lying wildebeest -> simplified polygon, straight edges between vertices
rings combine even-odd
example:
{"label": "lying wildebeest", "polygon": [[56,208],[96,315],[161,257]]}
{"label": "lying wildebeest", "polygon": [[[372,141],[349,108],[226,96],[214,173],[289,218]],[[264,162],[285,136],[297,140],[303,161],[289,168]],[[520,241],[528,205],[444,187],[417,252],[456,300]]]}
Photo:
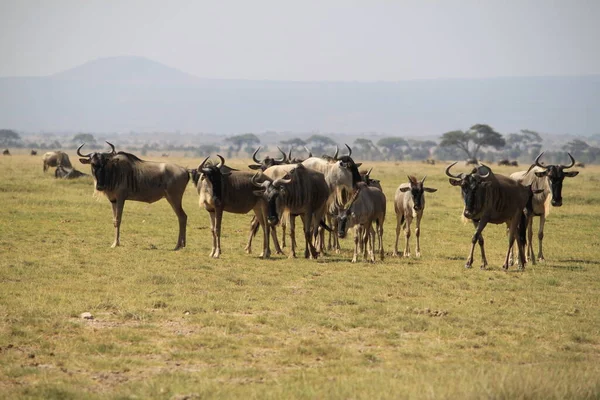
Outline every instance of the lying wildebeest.
{"label": "lying wildebeest", "polygon": [[5,149],[3,152],[3,155],[8,156],[6,155],[10,156],[11,155],[9,149]]}
{"label": "lying wildebeest", "polygon": [[57,167],[59,164],[63,166],[68,168],[72,168],[72,165],[67,154],[62,151],[55,151],[51,152],[48,152],[43,155],[43,171],[46,172],[49,167]]}
{"label": "lying wildebeest", "polygon": [[586,165],[582,162],[576,162],[575,165],[575,167],[584,168],[585,166]]}
{"label": "lying wildebeest", "polygon": [[55,178],[68,179],[75,179],[83,176],[87,176],[89,175],[79,171],[74,168],[65,167],[65,166],[59,164],[56,169],[55,172]]}
{"label": "lying wildebeest", "polygon": [[[542,152],[535,160],[528,170],[516,172],[509,176],[524,185],[530,185],[534,188],[544,190],[540,193],[533,196],[533,216],[539,216],[540,220],[538,235],[539,246],[538,261],[544,261],[542,244],[543,242],[545,221],[550,211],[550,204],[555,207],[562,207],[562,189],[564,178],[577,176],[579,171],[564,171],[575,165],[575,161],[571,154],[567,153],[571,160],[571,165],[544,165],[540,164],[540,159],[544,153]],[[532,222],[533,218],[529,218],[527,232],[528,239],[527,254],[534,265],[535,263],[535,258],[532,241],[533,237],[533,226]]]}
{"label": "lying wildebeest", "polygon": [[96,190],[103,193],[112,204],[113,218],[115,229],[115,239],[111,247],[120,246],[120,227],[125,200],[141,201],[151,204],[165,197],[177,216],[179,224],[179,233],[175,251],[186,246],[186,228],[187,216],[182,207],[182,198],[190,177],[188,171],[184,168],[174,164],[160,162],[144,161],[132,154],[124,152],[116,152],[114,146],[107,141],[112,150],[107,153],[90,153],[83,155],[80,150],[85,145],[83,144],[76,150],[82,164],[90,164]]}
{"label": "lying wildebeest", "polygon": [[507,159],[500,159],[502,160],[498,161],[498,166],[510,166],[510,161]]}
{"label": "lying wildebeest", "polygon": [[34,156],[37,155],[37,151],[32,149],[30,153],[33,157]]}
{"label": "lying wildebeest", "polygon": [[519,253],[519,268],[524,269],[526,261],[524,252],[527,217],[524,211],[531,193],[531,189],[508,177],[498,174],[494,174],[488,166],[480,165],[469,174],[451,175],[450,170],[456,163],[456,161],[447,167],[445,171],[451,185],[461,187],[461,193],[464,203],[463,216],[473,221],[476,231],[472,239],[472,246],[465,267],[472,268],[474,250],[476,243],[479,243],[483,262],[481,268],[485,269],[487,265],[482,232],[488,223],[499,224],[506,223],[509,228],[509,244],[503,268],[508,269],[510,251],[516,239]]}
{"label": "lying wildebeest", "polygon": [[517,160],[513,160],[509,162],[510,167],[511,166],[518,167],[518,162]]}
{"label": "lying wildebeest", "polygon": [[382,191],[376,187],[368,186],[365,182],[361,182],[356,185],[356,189],[347,205],[340,209],[337,216],[338,220],[338,236],[343,239],[346,235],[348,228],[355,227],[354,240],[354,252],[352,262],[356,262],[359,248],[361,248],[363,253],[363,260],[367,261],[367,251],[368,251],[371,263],[375,261],[375,234],[373,231],[373,222],[376,223],[376,233],[378,238],[379,244],[378,252],[382,261],[384,258],[383,239],[383,225],[385,220],[386,210],[386,198]]}
{"label": "lying wildebeest", "polygon": [[199,205],[208,211],[210,216],[211,231],[213,240],[210,257],[217,258],[221,255],[221,226],[223,211],[238,214],[246,214],[253,209],[257,221],[263,229],[264,246],[261,257],[270,258],[269,233],[269,226],[266,220],[267,213],[266,202],[262,197],[262,193],[255,194],[256,189],[252,181],[253,173],[237,171],[225,165],[225,161],[219,154],[220,163],[207,165],[208,156],[196,169],[201,175],[197,188],[199,196]]}
{"label": "lying wildebeest", "polygon": [[421,257],[420,246],[420,226],[425,206],[425,199],[424,192],[428,192],[432,193],[437,191],[437,189],[424,186],[425,175],[420,182],[413,176],[408,176],[409,182],[401,184],[396,191],[394,203],[397,221],[395,246],[392,255],[399,256],[398,247],[398,242],[401,228],[404,223],[405,241],[405,248],[403,253],[404,257],[410,257],[409,239],[411,235],[410,226],[414,217],[416,220],[416,226],[415,230],[416,240],[416,256]]}
{"label": "lying wildebeest", "polygon": [[[256,177],[252,178],[255,185],[263,194],[268,203],[268,223],[272,226],[277,225],[284,214],[296,215],[301,217],[304,225],[305,247],[305,258],[317,259],[318,253],[313,243],[313,238],[315,238],[319,227],[324,225],[323,220],[327,200],[329,196],[329,188],[322,173],[307,168],[302,164],[298,164],[283,177],[273,180],[265,175],[261,176],[262,182]],[[294,252],[294,241],[292,240],[292,251],[290,258]]]}

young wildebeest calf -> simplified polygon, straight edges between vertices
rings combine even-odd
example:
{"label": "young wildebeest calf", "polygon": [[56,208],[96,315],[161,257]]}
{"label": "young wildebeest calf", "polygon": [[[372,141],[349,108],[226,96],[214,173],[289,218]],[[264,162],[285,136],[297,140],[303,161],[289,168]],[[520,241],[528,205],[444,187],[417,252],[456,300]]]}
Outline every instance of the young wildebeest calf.
{"label": "young wildebeest calf", "polygon": [[374,187],[369,187],[365,182],[360,182],[348,205],[339,211],[338,218],[338,236],[343,239],[346,235],[348,228],[355,227],[354,240],[354,252],[352,262],[356,262],[358,254],[359,247],[363,248],[363,260],[367,260],[367,246],[369,253],[371,262],[375,261],[374,250],[374,234],[372,224],[376,222],[376,230],[380,245],[378,250],[380,255],[380,259],[384,260],[383,240],[383,225],[385,220],[386,208],[386,198],[382,191]]}
{"label": "young wildebeest calf", "polygon": [[409,239],[411,235],[410,227],[413,218],[416,218],[416,226],[415,230],[416,240],[416,256],[421,257],[420,246],[420,226],[425,206],[425,201],[424,192],[428,192],[432,193],[437,191],[437,189],[425,187],[423,186],[426,176],[419,182],[414,176],[408,176],[409,182],[401,184],[396,191],[394,203],[397,221],[395,246],[392,256],[399,256],[398,243],[400,231],[404,223],[405,241],[404,257],[410,257]]}
{"label": "young wildebeest calf", "polygon": [[208,156],[197,169],[201,174],[197,187],[200,207],[209,211],[213,243],[210,257],[217,258],[221,255],[221,228],[222,216],[224,211],[237,214],[245,214],[253,210],[258,222],[263,229],[264,237],[263,253],[259,256],[266,258],[270,258],[269,236],[269,227],[266,222],[266,203],[261,196],[255,195],[255,187],[251,180],[253,173],[249,172],[241,172],[226,166],[223,157],[218,155],[221,162],[215,165],[207,165]]}
{"label": "young wildebeest calf", "polygon": [[114,146],[108,142],[112,149],[111,153],[89,153],[85,155],[80,152],[83,144],[76,150],[82,164],[90,164],[97,191],[104,193],[112,205],[115,230],[115,239],[111,247],[120,246],[120,227],[125,200],[131,200],[152,203],[165,197],[176,214],[179,222],[179,234],[175,251],[186,246],[186,228],[187,216],[182,207],[182,198],[189,180],[189,175],[186,169],[177,165],[157,162],[144,161],[132,154],[121,152],[116,152]]}

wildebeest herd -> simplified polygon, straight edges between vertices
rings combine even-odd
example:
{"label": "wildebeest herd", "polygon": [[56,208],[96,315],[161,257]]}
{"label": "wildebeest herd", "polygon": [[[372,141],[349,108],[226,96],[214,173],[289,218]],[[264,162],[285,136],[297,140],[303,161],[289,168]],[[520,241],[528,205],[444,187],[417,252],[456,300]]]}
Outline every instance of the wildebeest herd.
{"label": "wildebeest herd", "polygon": [[[278,226],[283,230],[283,247],[285,247],[285,229],[289,230],[290,244],[289,257],[296,257],[295,218],[301,217],[305,242],[304,258],[315,259],[328,250],[339,252],[339,238],[344,238],[352,228],[354,232],[354,252],[352,261],[356,262],[361,252],[363,260],[374,262],[376,253],[384,259],[383,226],[386,216],[386,198],[379,181],[371,178],[372,170],[359,172],[360,163],[353,161],[351,148],[346,144],[347,154],[340,156],[337,147],[333,156],[314,157],[309,149],[307,159],[292,158],[291,151],[287,153],[279,149],[283,157],[258,159],[259,148],[253,153],[251,171],[240,171],[226,165],[224,158],[218,154],[219,161],[213,163],[208,156],[194,169],[187,169],[171,163],[144,161],[132,154],[117,150],[109,142],[110,152],[81,153],[84,143],[77,150],[80,162],[90,165],[96,191],[103,193],[112,204],[115,235],[112,247],[119,246],[123,208],[126,199],[152,203],[165,197],[178,217],[179,233],[175,250],[185,247],[187,216],[182,207],[182,198],[191,176],[197,189],[200,207],[209,212],[212,237],[211,257],[218,258],[221,254],[221,225],[224,212],[242,214],[254,211],[246,251],[250,253],[253,238],[260,228],[263,232],[263,247],[260,256],[268,259],[271,254],[271,240],[276,253],[283,254],[277,235]],[[516,172],[509,177],[494,173],[490,167],[477,162],[470,173],[450,173],[456,162],[449,165],[445,171],[451,185],[460,187],[464,205],[463,216],[472,221],[476,229],[471,241],[471,246],[465,267],[472,267],[475,245],[480,244],[483,270],[488,266],[482,233],[487,224],[506,224],[508,229],[508,247],[503,266],[505,270],[513,263],[512,246],[517,243],[519,269],[523,269],[528,259],[535,263],[532,241],[532,221],[534,216],[540,217],[538,260],[544,260],[542,245],[544,224],[550,206],[562,206],[562,186],[564,178],[577,176],[578,171],[565,171],[575,165],[573,156],[569,165],[544,165],[540,163],[542,152],[527,171]],[[437,189],[425,186],[425,179],[409,175],[408,182],[400,184],[395,194],[396,232],[393,256],[410,256],[409,239],[414,218],[416,239],[415,256],[420,257],[420,232],[425,203],[425,192],[434,193]],[[51,166],[57,167],[55,177],[70,178],[83,174],[73,168],[65,152],[44,153],[43,160],[44,173]],[[402,254],[398,249],[399,234],[403,229],[405,242]],[[326,246],[325,231],[329,231],[329,239]]]}

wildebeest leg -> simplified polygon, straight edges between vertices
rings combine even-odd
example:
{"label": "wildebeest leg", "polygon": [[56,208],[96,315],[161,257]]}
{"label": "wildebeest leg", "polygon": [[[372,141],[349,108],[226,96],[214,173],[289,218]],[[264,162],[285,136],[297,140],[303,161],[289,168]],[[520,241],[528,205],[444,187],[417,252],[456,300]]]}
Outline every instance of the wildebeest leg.
{"label": "wildebeest leg", "polygon": [[360,230],[360,225],[356,225],[354,228],[354,252],[352,260],[353,263],[357,262],[357,258],[359,249],[359,244],[360,238],[359,240]]}
{"label": "wildebeest leg", "polygon": [[[515,235],[519,221],[518,217],[513,217],[510,223],[508,234],[508,249],[503,266],[503,270],[508,270],[510,254],[515,241]],[[518,245],[519,259],[519,265],[521,268],[522,262],[521,258],[522,256],[522,246]]]}
{"label": "wildebeest leg", "polygon": [[289,217],[289,229],[291,248],[289,256],[289,258],[296,258],[296,250],[295,229],[295,217],[290,214]]}
{"label": "wildebeest leg", "polygon": [[263,250],[259,257],[264,258],[270,258],[270,254],[271,254],[269,241],[270,231],[270,226],[267,221],[266,217],[267,213],[266,207],[260,206],[262,205],[257,205],[255,209],[256,219],[258,220],[261,227],[263,231]]}
{"label": "wildebeest leg", "polygon": [[543,255],[543,240],[544,234],[543,229],[544,231],[545,219],[546,219],[544,214],[542,214],[541,216],[540,214],[540,219],[538,235],[539,245],[538,260],[541,261],[545,261],[545,259]]}
{"label": "wildebeest leg", "polygon": [[216,212],[214,211],[209,211],[210,223],[211,227],[212,241],[212,248],[209,257],[213,257],[216,251],[217,245],[217,241],[216,220]]}
{"label": "wildebeest leg", "polygon": [[473,223],[476,227],[475,233],[472,239],[472,245],[470,251],[469,256],[465,265],[466,268],[472,268],[474,250],[476,243],[479,243],[481,249],[482,259],[483,262],[480,269],[485,269],[487,265],[487,260],[485,255],[484,244],[484,240],[482,234],[483,229],[484,229],[488,222],[487,218],[483,218],[478,221],[473,221]]}
{"label": "wildebeest leg", "polygon": [[167,193],[166,198],[173,209],[177,216],[179,224],[179,232],[177,244],[174,250],[178,250],[181,248],[186,246],[186,234],[187,216],[182,207],[182,196],[172,196]]}
{"label": "wildebeest leg", "polygon": [[419,213],[416,218],[415,237],[416,235],[416,257],[420,257],[421,256],[420,247],[420,227],[422,215],[423,214]]}
{"label": "wildebeest leg", "polygon": [[406,218],[404,228],[405,236],[405,242],[404,257],[410,257],[411,255],[410,250],[409,241],[411,234],[411,229],[412,217],[412,213],[410,213],[404,217]]}
{"label": "wildebeest leg", "polygon": [[305,258],[314,259],[318,257],[317,251],[314,246],[312,241],[313,235],[313,230],[311,222],[312,220],[312,216],[310,213],[302,214],[302,219],[304,227],[304,235],[306,243],[305,246]]}
{"label": "wildebeest leg", "polygon": [[251,254],[252,252],[251,248],[254,235],[256,235],[260,225],[258,220],[256,216],[253,216],[251,222],[250,227],[250,231],[248,239],[247,244],[244,250],[245,250],[247,254]]}
{"label": "wildebeest leg", "polygon": [[113,243],[110,247],[114,248],[120,245],[120,227],[124,205],[125,200],[121,199],[117,199],[115,202],[111,202],[113,210],[113,217],[114,217],[113,221],[115,229],[115,238]]}
{"label": "wildebeest leg", "polygon": [[[363,261],[375,262],[374,257],[373,250],[374,244],[373,237],[373,233],[372,222],[368,222],[363,228],[363,244],[364,248],[363,253]],[[367,256],[368,253],[368,258]]]}
{"label": "wildebeest leg", "polygon": [[223,211],[221,208],[217,208],[215,211],[216,216],[215,221],[216,243],[216,249],[213,255],[214,258],[219,258],[219,257],[221,253],[221,226]]}
{"label": "wildebeest leg", "polygon": [[399,256],[398,247],[399,236],[400,234],[402,222],[403,218],[401,213],[400,213],[396,215],[397,222],[396,227],[396,233],[394,250],[392,254],[392,256]]}
{"label": "wildebeest leg", "polygon": [[526,260],[528,259],[527,258],[531,261],[532,265],[536,265],[536,260],[533,248],[533,216],[529,216],[528,218],[527,225],[527,241],[528,239],[527,245]]}
{"label": "wildebeest leg", "polygon": [[383,237],[383,224],[379,219],[376,221],[377,225],[377,232],[379,243],[380,260],[383,261],[384,259]]}
{"label": "wildebeest leg", "polygon": [[[329,232],[328,237],[327,251],[328,250],[336,249],[335,248],[335,240],[333,232]],[[331,227],[335,232],[334,223],[334,218],[332,218],[331,214],[327,212],[326,217],[326,222],[330,228]]]}

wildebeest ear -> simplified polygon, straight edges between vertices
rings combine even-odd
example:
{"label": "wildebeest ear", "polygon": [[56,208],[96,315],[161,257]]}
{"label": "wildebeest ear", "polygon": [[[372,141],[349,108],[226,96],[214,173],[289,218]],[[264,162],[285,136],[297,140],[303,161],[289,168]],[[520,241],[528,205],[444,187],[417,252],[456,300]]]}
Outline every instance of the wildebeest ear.
{"label": "wildebeest ear", "polygon": [[90,164],[91,162],[92,161],[88,158],[80,158],[79,161],[83,164]]}
{"label": "wildebeest ear", "polygon": [[251,164],[253,165],[248,165],[249,168],[253,170],[256,170],[261,169],[261,165]]}
{"label": "wildebeest ear", "polygon": [[574,177],[579,174],[579,171],[569,171],[564,173],[565,177]]}
{"label": "wildebeest ear", "polygon": [[454,186],[461,186],[462,181],[460,180],[449,179],[450,184]]}
{"label": "wildebeest ear", "polygon": [[221,174],[226,176],[231,174],[232,171],[239,171],[236,169],[232,168],[225,165],[223,165],[219,167]]}
{"label": "wildebeest ear", "polygon": [[534,174],[538,177],[543,177],[547,175],[548,171],[549,170],[546,170],[542,171],[535,171]]}
{"label": "wildebeest ear", "polygon": [[437,191],[437,189],[436,188],[432,188],[424,187],[423,189],[424,191],[432,193]]}
{"label": "wildebeest ear", "polygon": [[358,169],[361,165],[362,166],[363,163],[355,163],[355,164]]}

